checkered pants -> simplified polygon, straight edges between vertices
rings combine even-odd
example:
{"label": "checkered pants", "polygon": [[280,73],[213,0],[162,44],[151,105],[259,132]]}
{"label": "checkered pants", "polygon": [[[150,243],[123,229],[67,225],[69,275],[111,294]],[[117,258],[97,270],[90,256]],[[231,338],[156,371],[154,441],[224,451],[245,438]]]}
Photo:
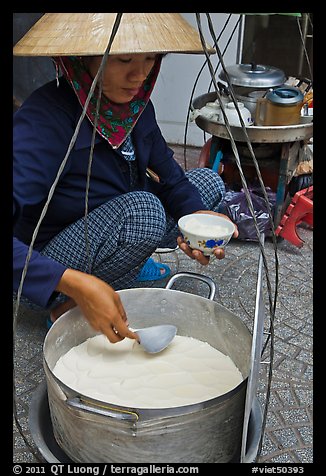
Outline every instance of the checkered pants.
{"label": "checkered pants", "polygon": [[[85,221],[83,217],[63,230],[45,246],[41,253],[48,256],[70,268],[90,273],[109,283],[115,290],[135,287],[136,279],[142,267],[157,247],[175,247],[178,234],[177,224],[171,217],[167,215],[160,200],[151,193],[143,191],[134,191],[122,195],[107,202],[90,212],[87,219],[87,242],[85,238]],[[216,210],[225,193],[224,183],[218,174],[209,169],[199,168],[186,172],[187,177],[198,189],[206,207],[211,210]],[[59,295],[52,307],[65,300],[64,296]]]}

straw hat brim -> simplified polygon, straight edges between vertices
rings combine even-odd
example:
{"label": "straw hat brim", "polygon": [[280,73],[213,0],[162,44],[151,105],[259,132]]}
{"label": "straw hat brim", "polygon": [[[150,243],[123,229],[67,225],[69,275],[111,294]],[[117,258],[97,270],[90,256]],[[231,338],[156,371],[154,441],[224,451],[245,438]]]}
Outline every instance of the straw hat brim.
{"label": "straw hat brim", "polygon": [[[13,54],[17,56],[82,56],[103,55],[106,51],[117,13],[45,13],[32,27],[14,47]],[[120,54],[153,52],[154,53],[192,53],[196,54],[205,53],[197,30],[193,27],[178,13],[123,13],[118,29],[110,50],[110,54]],[[207,51],[210,55],[216,51],[210,46],[206,45]]]}

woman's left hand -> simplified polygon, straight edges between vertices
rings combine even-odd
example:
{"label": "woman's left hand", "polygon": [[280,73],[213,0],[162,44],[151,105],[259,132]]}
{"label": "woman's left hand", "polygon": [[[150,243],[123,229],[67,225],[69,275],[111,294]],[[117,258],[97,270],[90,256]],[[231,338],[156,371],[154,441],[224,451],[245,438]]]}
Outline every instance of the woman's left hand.
{"label": "woman's left hand", "polygon": [[[177,239],[178,246],[184,253],[192,259],[197,260],[200,264],[204,265],[208,265],[210,260],[210,256],[206,256],[199,250],[190,248],[188,244],[183,240],[182,236],[179,236]],[[225,256],[225,252],[224,248],[217,248],[214,252],[214,256],[218,259],[223,259]],[[201,210],[193,213],[201,213],[210,214],[214,215],[221,216],[231,221],[229,217],[223,214],[215,212],[208,210]],[[237,238],[239,234],[237,226],[234,233],[232,237]]]}

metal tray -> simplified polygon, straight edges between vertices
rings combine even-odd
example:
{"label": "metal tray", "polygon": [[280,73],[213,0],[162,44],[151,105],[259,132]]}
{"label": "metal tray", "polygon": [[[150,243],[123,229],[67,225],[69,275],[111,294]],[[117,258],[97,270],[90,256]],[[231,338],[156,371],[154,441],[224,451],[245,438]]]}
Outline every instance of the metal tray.
{"label": "metal tray", "polygon": [[[293,142],[310,139],[313,135],[313,122],[287,126],[249,126],[246,129],[250,142],[255,143],[278,143]],[[195,120],[198,127],[214,136],[215,136],[225,139],[230,139],[228,132],[224,124],[218,124],[207,119],[202,116],[198,116]],[[207,102],[213,102],[217,97],[216,92],[212,92],[201,95],[194,99],[193,104],[193,108],[198,109],[202,108]],[[235,141],[246,142],[246,135],[241,127],[231,126],[231,132]]]}
{"label": "metal tray", "polygon": [[[33,394],[29,409],[29,426],[32,438],[36,446],[41,454],[48,463],[74,463],[60,447],[56,441],[54,436],[49,407],[46,382],[44,380],[36,389]],[[253,405],[249,421],[246,457],[245,463],[255,462],[257,455],[261,432],[262,424],[262,409],[257,399],[255,399]],[[239,463],[238,459],[237,461],[231,461],[231,463]]]}

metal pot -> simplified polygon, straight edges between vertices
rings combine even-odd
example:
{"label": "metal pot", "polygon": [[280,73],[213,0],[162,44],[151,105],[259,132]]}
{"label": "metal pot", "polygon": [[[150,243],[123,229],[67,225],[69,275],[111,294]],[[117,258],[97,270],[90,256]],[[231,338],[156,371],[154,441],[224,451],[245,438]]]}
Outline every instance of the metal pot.
{"label": "metal pot", "polygon": [[[245,105],[245,107],[250,110],[252,119],[255,120],[255,115],[257,100],[265,95],[268,91],[268,89],[280,86],[284,84],[286,78],[284,72],[281,70],[272,66],[258,64],[252,63],[247,64],[238,64],[225,67],[237,99]],[[224,71],[222,70],[219,76],[222,81],[227,81],[227,77]]]}
{"label": "metal pot", "polygon": [[[239,64],[228,66],[225,68],[231,84],[235,86],[239,86],[256,89],[259,88],[267,89],[282,85],[286,78],[283,71],[275,67],[251,63],[249,64]],[[219,75],[221,80],[227,82],[227,78],[223,69]]]}
{"label": "metal pot", "polygon": [[[70,349],[96,334],[77,308],[68,311],[51,327],[44,341],[43,353],[50,411],[54,434],[57,443],[74,462],[89,463],[149,463],[230,462],[240,452],[247,379],[250,366],[251,334],[240,318],[223,306],[214,301],[215,285],[210,278],[192,273],[181,273],[171,278],[166,288],[145,288],[118,291],[130,321],[136,327],[164,324],[175,324],[178,328],[178,334],[189,336],[205,341],[230,357],[241,372],[244,380],[234,389],[219,397],[191,405],[162,409],[144,409],[123,407],[99,401],[78,393],[55,377],[52,371],[58,359]],[[170,289],[175,280],[183,277],[199,278],[210,286],[210,299],[184,292]]]}
{"label": "metal pot", "polygon": [[[298,124],[287,126],[256,126],[256,125],[246,128],[245,134],[241,127],[237,127],[231,126],[232,130],[232,135],[235,141],[240,142],[246,142],[248,137],[252,143],[281,143],[296,142],[309,139],[313,136],[313,122],[302,124]],[[230,136],[228,131],[224,124],[219,124],[207,120],[203,117],[199,116],[195,119],[197,126],[206,132],[214,136],[225,139],[230,140]],[[215,101],[217,97],[216,91],[198,96],[194,99],[192,105],[194,109],[199,109],[205,105],[208,101]]]}
{"label": "metal pot", "polygon": [[246,88],[236,87],[238,88],[234,88],[235,90],[237,100],[243,103],[248,110],[250,111],[251,115],[253,121],[255,121],[255,117],[257,104],[257,101],[265,96],[268,91],[264,89],[260,90],[253,90]]}

